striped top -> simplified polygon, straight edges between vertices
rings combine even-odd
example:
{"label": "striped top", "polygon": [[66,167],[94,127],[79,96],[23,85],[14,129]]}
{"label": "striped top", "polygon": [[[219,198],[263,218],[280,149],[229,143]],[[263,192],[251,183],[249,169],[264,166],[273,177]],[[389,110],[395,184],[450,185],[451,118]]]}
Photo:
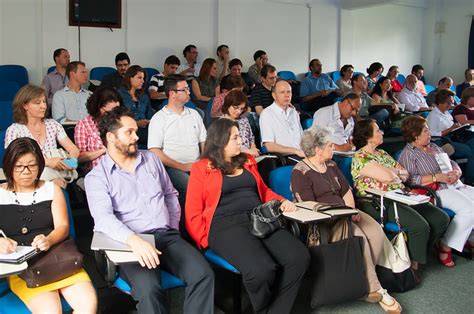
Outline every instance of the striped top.
{"label": "striped top", "polygon": [[[399,158],[399,162],[409,173],[409,177],[407,183],[410,185],[422,185],[422,176],[426,175],[430,175],[441,172],[440,166],[436,160],[435,155],[441,153],[445,153],[440,147],[433,143],[428,144],[428,151],[422,150],[409,143],[404,148]],[[460,171],[459,165],[451,160],[452,168]],[[440,189],[446,189],[447,185],[444,183],[440,183]]]}

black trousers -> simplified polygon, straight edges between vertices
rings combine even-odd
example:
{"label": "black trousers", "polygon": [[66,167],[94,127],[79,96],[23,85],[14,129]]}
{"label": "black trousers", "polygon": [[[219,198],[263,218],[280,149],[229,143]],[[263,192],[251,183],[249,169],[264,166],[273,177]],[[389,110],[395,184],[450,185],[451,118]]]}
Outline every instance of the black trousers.
{"label": "black trousers", "polygon": [[324,107],[330,106],[334,104],[336,100],[339,96],[336,92],[332,92],[325,96],[321,96],[313,99],[313,100],[309,102],[303,103],[302,108],[303,109],[309,111],[314,112]]}
{"label": "black trousers", "polygon": [[[182,238],[177,230],[170,230],[155,233],[155,240],[156,248],[162,252],[160,256],[160,268],[178,277],[186,282],[185,295],[183,310],[184,313],[213,313],[214,309],[214,274],[208,263],[200,253]],[[123,277],[131,285],[132,289],[131,293],[134,300],[138,301],[137,309],[139,313],[149,314],[150,313],[168,313],[166,302],[165,291],[161,288],[160,281],[160,272],[156,269],[149,269],[138,264],[125,264],[120,266]]]}
{"label": "black trousers", "polygon": [[249,234],[249,216],[245,213],[237,215],[214,219],[211,226],[209,238],[209,247],[224,258],[241,272],[244,285],[249,295],[254,310],[258,313],[290,313],[303,277],[309,265],[310,258],[308,250],[299,240],[286,230],[277,231],[267,238],[259,239]]}

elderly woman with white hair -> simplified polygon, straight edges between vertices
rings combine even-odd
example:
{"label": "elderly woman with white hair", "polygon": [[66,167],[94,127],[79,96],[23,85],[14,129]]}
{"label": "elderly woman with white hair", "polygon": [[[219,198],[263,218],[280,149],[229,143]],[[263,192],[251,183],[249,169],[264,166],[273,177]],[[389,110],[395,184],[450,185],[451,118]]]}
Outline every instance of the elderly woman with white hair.
{"label": "elderly woman with white hair", "polygon": [[[351,188],[341,171],[331,159],[333,155],[333,144],[331,140],[331,130],[322,127],[314,126],[304,132],[301,139],[300,146],[306,157],[295,166],[291,178],[291,185],[293,193],[298,201],[313,201],[325,203],[345,205],[354,208],[355,202]],[[378,302],[385,312],[396,313],[401,312],[401,305],[383,289],[375,271],[375,266],[381,252],[385,235],[379,224],[372,218],[364,212],[360,212],[352,217],[354,235],[364,238],[364,255],[369,292],[366,301],[374,303]],[[341,224],[335,224],[331,231],[332,235],[340,233]]]}

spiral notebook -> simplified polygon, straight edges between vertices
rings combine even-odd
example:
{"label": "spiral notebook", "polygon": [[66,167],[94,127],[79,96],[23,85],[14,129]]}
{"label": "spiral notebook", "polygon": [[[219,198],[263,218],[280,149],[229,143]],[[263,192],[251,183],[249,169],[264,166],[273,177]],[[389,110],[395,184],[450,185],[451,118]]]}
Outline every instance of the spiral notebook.
{"label": "spiral notebook", "polygon": [[37,254],[38,254],[38,252],[36,248],[31,246],[17,246],[15,252],[7,254],[0,254],[0,262],[6,263],[19,264],[23,263]]}

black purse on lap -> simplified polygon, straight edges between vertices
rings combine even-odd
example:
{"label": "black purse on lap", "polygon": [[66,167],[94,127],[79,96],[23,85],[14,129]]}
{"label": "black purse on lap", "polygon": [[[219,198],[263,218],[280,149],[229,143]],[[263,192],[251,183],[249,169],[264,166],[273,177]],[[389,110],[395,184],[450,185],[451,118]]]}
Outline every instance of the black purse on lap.
{"label": "black purse on lap", "polygon": [[250,215],[250,234],[258,238],[265,238],[267,237],[277,230],[285,227],[285,221],[280,208],[282,202],[277,200],[273,200],[255,207],[252,211]]}

